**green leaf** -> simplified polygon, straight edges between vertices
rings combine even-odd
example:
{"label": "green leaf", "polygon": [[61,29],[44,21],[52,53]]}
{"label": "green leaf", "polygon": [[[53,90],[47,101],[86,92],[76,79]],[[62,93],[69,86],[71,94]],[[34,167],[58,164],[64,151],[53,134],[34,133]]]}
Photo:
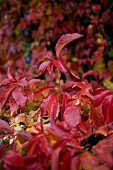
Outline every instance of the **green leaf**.
{"label": "green leaf", "polygon": [[111,58],[113,58],[113,49],[108,52],[108,56]]}
{"label": "green leaf", "polygon": [[23,43],[22,45],[24,48],[24,54],[30,53],[29,52],[31,48],[31,43]]}

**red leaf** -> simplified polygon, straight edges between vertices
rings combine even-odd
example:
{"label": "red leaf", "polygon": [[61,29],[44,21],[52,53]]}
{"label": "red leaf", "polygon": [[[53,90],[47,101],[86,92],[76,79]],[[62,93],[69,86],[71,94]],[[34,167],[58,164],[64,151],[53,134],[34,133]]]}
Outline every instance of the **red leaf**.
{"label": "red leaf", "polygon": [[59,111],[59,107],[58,96],[56,96],[52,95],[50,98],[50,99],[47,106],[48,113],[49,117],[53,117],[51,118],[56,119],[58,117]]}
{"label": "red leaf", "polygon": [[69,71],[69,69],[67,65],[66,59],[62,56],[60,55],[58,59],[60,61],[67,71]]}
{"label": "red leaf", "polygon": [[62,61],[56,60],[53,61],[53,62],[55,66],[63,72],[67,72],[68,71],[63,65],[61,62]]}
{"label": "red leaf", "polygon": [[4,86],[10,84],[12,82],[8,79],[3,80],[0,84],[0,86]]}
{"label": "red leaf", "polygon": [[106,96],[113,92],[113,90],[106,89],[102,88],[97,88],[99,89],[94,90],[92,95],[96,98],[95,99],[93,102],[95,107],[98,107],[105,98]]}
{"label": "red leaf", "polygon": [[81,119],[80,111],[81,107],[80,105],[74,105],[76,106],[67,107],[67,109],[65,110],[63,115],[64,119],[68,124],[69,125],[72,127],[74,127],[80,123]]}
{"label": "red leaf", "polygon": [[61,37],[58,41],[55,48],[56,52],[56,55],[58,59],[60,55],[60,53],[63,47],[69,43],[74,40],[82,37],[83,35],[76,33],[71,33],[73,34],[68,34],[61,36]]}
{"label": "red leaf", "polygon": [[81,121],[83,122],[80,122],[80,129],[83,133],[87,134],[89,129],[87,128],[89,128],[87,122],[83,121],[85,122]]}
{"label": "red leaf", "polygon": [[31,79],[28,84],[29,84],[29,87],[32,88],[32,87],[37,85],[41,80],[39,79]]}
{"label": "red leaf", "polygon": [[110,95],[106,97],[102,107],[102,112],[104,116],[104,123],[107,124],[113,121],[113,95]]}
{"label": "red leaf", "polygon": [[70,137],[71,136],[70,133],[67,133],[69,132],[64,129],[60,127],[56,124],[54,119],[51,117],[50,118],[50,122],[52,126],[53,129],[56,133],[57,134],[62,137]]}
{"label": "red leaf", "polygon": [[71,162],[72,156],[71,152],[66,152],[64,157],[63,158],[62,166],[62,170],[67,170],[71,169]]}
{"label": "red leaf", "polygon": [[20,77],[18,81],[18,85],[22,86],[25,87],[23,86],[28,86],[28,83],[25,77]]}
{"label": "red leaf", "polygon": [[52,170],[59,170],[59,160],[61,149],[61,147],[56,148],[54,151],[53,149],[52,158]]}
{"label": "red leaf", "polygon": [[7,131],[11,131],[11,129],[9,125],[6,121],[0,119],[0,130],[5,131],[3,130]]}
{"label": "red leaf", "polygon": [[100,74],[96,71],[94,70],[90,70],[88,71],[85,73],[84,73],[82,77],[83,77],[83,79],[87,76],[92,75],[96,75]]}
{"label": "red leaf", "polygon": [[16,88],[14,87],[10,87],[6,89],[0,94],[0,109],[2,109],[6,103],[7,101],[10,96],[11,92]]}
{"label": "red leaf", "polygon": [[21,138],[21,141],[22,139],[27,141],[32,139],[32,135],[28,132],[27,131],[24,131],[20,132],[16,135]]}
{"label": "red leaf", "polygon": [[[27,156],[31,156],[35,154],[37,154],[41,156],[42,153],[46,154],[46,156],[50,155],[51,151],[51,148],[47,139],[44,135],[45,134],[38,134],[38,135],[33,137],[32,140],[30,140],[28,148],[28,151]],[[39,151],[38,153],[36,152]]]}
{"label": "red leaf", "polygon": [[63,95],[62,98],[62,103],[61,110],[61,114],[63,114],[66,107],[68,98],[66,94],[65,93],[61,94]]}
{"label": "red leaf", "polygon": [[54,64],[53,66],[53,62],[50,62],[47,69],[50,75],[52,75]]}
{"label": "red leaf", "polygon": [[12,115],[15,111],[17,111],[18,107],[15,100],[14,100],[12,96],[11,95],[9,102],[10,110]]}
{"label": "red leaf", "polygon": [[15,78],[14,74],[11,72],[11,69],[9,65],[8,70],[8,77],[10,81],[15,82],[17,81]]}
{"label": "red leaf", "polygon": [[[23,168],[23,162],[24,164],[23,159],[21,155],[21,154],[16,151],[11,150],[7,152],[3,159],[5,166],[7,170],[9,170],[13,169],[14,170],[14,167],[16,169],[17,168],[18,169]],[[10,168],[8,169],[8,165]]]}
{"label": "red leaf", "polygon": [[71,71],[70,69],[66,74],[67,78],[69,78],[71,81],[76,82],[77,80],[77,82],[81,81],[79,76]]}
{"label": "red leaf", "polygon": [[[38,97],[39,100],[39,95],[42,94],[43,96],[47,96],[48,97],[47,95],[48,95],[49,91],[54,88],[56,87],[54,86],[48,86],[44,85],[46,86],[39,86],[38,88],[34,89],[34,100],[36,101]],[[45,97],[44,100],[46,100]],[[45,103],[45,102],[44,101],[44,103]]]}
{"label": "red leaf", "polygon": [[66,72],[69,71],[69,67],[68,69],[67,64],[65,58],[64,58],[61,56],[59,56],[58,60],[53,60],[54,65],[59,68],[62,72]]}
{"label": "red leaf", "polygon": [[0,161],[3,156],[4,152],[4,150],[6,146],[5,144],[0,144]]}
{"label": "red leaf", "polygon": [[104,165],[104,164],[109,166],[109,169],[112,169],[113,165],[113,157],[112,153],[113,149],[113,134],[110,134],[109,136],[99,142],[97,145],[93,146],[93,147],[92,151],[94,155],[95,155],[98,160],[100,164]]}
{"label": "red leaf", "polygon": [[52,61],[45,61],[41,63],[38,70],[38,72],[39,70],[38,75],[43,74],[45,70],[46,70],[48,66],[51,62]]}
{"label": "red leaf", "polygon": [[27,96],[26,98],[24,91],[21,89],[23,88],[17,87],[16,88],[12,93],[12,96],[15,101],[17,104],[17,106],[21,108],[25,106],[27,100]]}
{"label": "red leaf", "polygon": [[85,169],[89,170],[94,169],[98,164],[98,162],[95,156],[89,152],[85,151],[80,157],[81,167],[82,169],[87,170]]}
{"label": "red leaf", "polygon": [[80,88],[81,89],[79,93],[79,96],[86,96],[92,99],[93,100],[94,99],[92,95],[91,96],[92,88],[92,87],[86,80],[82,82],[77,82],[72,86],[75,87],[76,86]]}
{"label": "red leaf", "polygon": [[32,103],[34,94],[32,90],[30,89],[25,89],[24,91],[26,96],[27,96],[28,101],[31,103]]}
{"label": "red leaf", "polygon": [[31,155],[33,156],[29,156],[25,157],[24,162],[25,162],[25,166],[24,166],[26,170],[39,170],[40,168],[39,164],[37,160],[37,155]]}
{"label": "red leaf", "polygon": [[90,112],[89,117],[92,121],[93,128],[96,130],[97,129],[104,124],[104,118],[102,112],[102,106],[97,107],[93,107],[92,105]]}

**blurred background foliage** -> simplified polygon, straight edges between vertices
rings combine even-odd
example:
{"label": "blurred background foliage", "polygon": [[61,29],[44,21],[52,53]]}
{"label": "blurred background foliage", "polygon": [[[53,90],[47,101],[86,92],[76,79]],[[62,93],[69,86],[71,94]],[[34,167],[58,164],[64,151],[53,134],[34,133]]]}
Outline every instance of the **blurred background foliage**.
{"label": "blurred background foliage", "polygon": [[[96,79],[101,84],[108,88],[113,88],[113,22],[113,0],[84,0],[86,1],[78,0],[56,0],[58,1],[52,0],[0,0],[0,62],[0,81],[6,76],[6,72],[8,65],[12,65],[14,71],[21,69],[25,70],[25,67],[29,72],[29,76],[33,77],[35,72],[37,73],[38,60],[41,56],[45,55],[47,51],[51,51],[55,56],[55,46],[58,40],[63,34],[76,32],[84,35],[85,36],[81,39],[71,43],[63,49],[62,54],[66,59],[69,66],[76,74],[76,72],[80,75],[90,70],[94,70],[98,72]],[[89,81],[93,82],[95,77],[91,76],[88,76]],[[21,74],[25,74],[24,70]]]}

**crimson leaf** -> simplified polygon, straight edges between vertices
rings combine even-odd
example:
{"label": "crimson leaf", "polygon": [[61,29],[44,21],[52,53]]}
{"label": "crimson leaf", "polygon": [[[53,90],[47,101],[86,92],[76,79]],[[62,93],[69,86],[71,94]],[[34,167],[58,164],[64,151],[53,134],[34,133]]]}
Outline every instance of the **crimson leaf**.
{"label": "crimson leaf", "polygon": [[104,116],[104,123],[107,124],[113,121],[113,95],[110,95],[106,97],[102,107],[102,112]]}
{"label": "crimson leaf", "polygon": [[0,130],[5,131],[3,130],[7,131],[11,131],[11,129],[9,125],[6,121],[0,119]]}
{"label": "crimson leaf", "polygon": [[105,98],[105,97],[111,93],[112,92],[113,92],[112,90],[101,88],[99,88],[93,91],[93,95],[95,98],[95,100],[93,102],[95,107],[98,107]]}
{"label": "crimson leaf", "polygon": [[68,34],[61,36],[61,37],[58,41],[55,48],[56,52],[57,59],[58,58],[59,58],[61,50],[63,49],[63,47],[69,43],[74,40],[82,37],[83,35],[76,33],[71,33],[73,34],[68,33]]}
{"label": "crimson leaf", "polygon": [[80,123],[81,119],[80,111],[81,107],[80,105],[74,105],[76,106],[71,106],[66,108],[66,110],[65,110],[63,115],[64,119],[68,124],[69,125],[72,127],[74,127]]}
{"label": "crimson leaf", "polygon": [[14,76],[14,75],[11,71],[10,65],[8,68],[8,79],[13,82],[16,82],[17,81]]}
{"label": "crimson leaf", "polygon": [[50,117],[54,118],[55,120],[58,116],[59,112],[59,107],[58,96],[56,96],[52,95],[50,98],[49,102],[48,103],[47,108],[49,116]]}
{"label": "crimson leaf", "polygon": [[17,87],[16,88],[12,93],[12,96],[15,101],[17,104],[17,106],[21,108],[25,106],[27,100],[27,96],[26,98],[24,91],[21,89],[23,88]]}

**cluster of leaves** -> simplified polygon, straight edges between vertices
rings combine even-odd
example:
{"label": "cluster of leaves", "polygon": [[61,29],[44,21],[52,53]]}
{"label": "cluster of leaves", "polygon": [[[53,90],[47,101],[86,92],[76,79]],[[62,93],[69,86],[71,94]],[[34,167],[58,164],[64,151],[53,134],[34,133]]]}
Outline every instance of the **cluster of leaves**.
{"label": "cluster of leaves", "polygon": [[[85,77],[92,74],[95,75],[95,71],[89,71],[83,74],[82,78],[74,74],[72,70],[67,66],[65,58],[61,55],[61,51],[65,45],[74,40],[83,36],[80,34],[74,33],[72,34],[67,34],[62,36],[58,41],[55,48],[56,56],[54,56],[49,52],[37,59],[38,65],[38,70],[37,77],[31,79],[27,77],[29,70],[24,70],[24,77],[22,73],[23,71],[20,69],[13,74],[9,65],[7,73],[8,77],[1,82],[0,87],[1,94],[0,99],[1,118],[0,121],[0,169],[9,170],[13,170],[17,169],[22,170],[31,170],[50,169],[54,170],[65,169],[75,170],[83,169],[87,170],[94,169],[98,170],[103,169],[108,170],[113,168],[113,164],[112,160],[113,156],[113,144],[112,140],[113,136],[112,132],[113,126],[113,116],[112,112],[113,108],[113,90],[102,88],[95,88],[87,81]],[[61,78],[63,73],[65,76],[65,80]],[[105,158],[105,151],[107,155]]]}
{"label": "cluster of leaves", "polygon": [[[7,1],[0,0],[0,12],[2,17],[0,19],[0,59],[0,68],[1,80],[6,74],[6,69],[8,64],[14,65],[12,66],[18,69],[19,61],[24,55],[25,62],[27,66],[32,63],[35,68],[37,58],[45,52],[50,51],[55,52],[54,48],[57,41],[63,34],[76,32],[85,35],[83,41],[76,44],[71,44],[69,48],[65,47],[62,52],[71,68],[74,72],[78,72],[80,76],[85,72],[89,70],[94,70],[98,72],[100,81],[105,87],[109,88],[113,88],[112,80],[113,72],[112,66],[113,62],[113,49],[112,45],[113,41],[113,19],[112,21],[113,13],[113,4],[112,0],[97,0],[96,2],[91,0],[85,0],[85,2],[78,0],[77,1],[73,0],[67,1],[68,0],[60,1],[50,0],[48,1],[44,0],[40,1],[34,0],[30,1],[26,0],[22,0],[18,1],[14,0],[5,0]],[[89,79],[91,82],[92,78],[90,75]]]}
{"label": "cluster of leaves", "polygon": [[[113,169],[113,133],[113,103],[113,82],[112,84],[113,71],[112,67],[113,49],[112,43],[113,27],[112,13],[113,5],[112,0],[97,0],[96,3],[90,0],[85,0],[85,2],[78,0],[63,1],[47,0],[43,0],[39,1],[35,0],[0,0],[0,31],[0,170],[38,170],[42,169],[63,170],[78,170],[80,169],[89,170],[93,169],[98,170],[106,170]],[[81,38],[76,44],[71,41]],[[69,33],[62,36],[60,36],[65,33]],[[70,46],[66,46],[70,42]],[[85,35],[84,38],[81,34]]]}

